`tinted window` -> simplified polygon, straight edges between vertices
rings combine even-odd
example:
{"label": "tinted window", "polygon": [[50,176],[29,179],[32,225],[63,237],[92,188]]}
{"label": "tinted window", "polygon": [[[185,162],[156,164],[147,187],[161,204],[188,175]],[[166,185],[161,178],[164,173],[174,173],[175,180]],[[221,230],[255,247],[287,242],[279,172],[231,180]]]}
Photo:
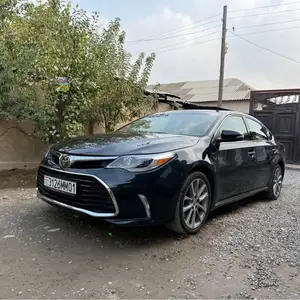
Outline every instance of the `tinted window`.
{"label": "tinted window", "polygon": [[257,140],[268,140],[268,133],[267,129],[258,122],[255,121],[251,119],[247,118],[247,123],[249,127],[249,130],[253,137]]}
{"label": "tinted window", "polygon": [[246,137],[248,135],[246,126],[244,120],[243,122],[243,118],[238,116],[230,116],[225,119],[221,126],[219,133],[220,135],[222,130],[229,130],[238,132]]}
{"label": "tinted window", "polygon": [[127,125],[119,130],[120,131],[128,132],[157,133],[162,133],[183,135],[200,136],[205,135],[212,125],[217,119],[219,113],[211,112],[176,112],[174,113],[161,113],[155,114],[142,118]]}

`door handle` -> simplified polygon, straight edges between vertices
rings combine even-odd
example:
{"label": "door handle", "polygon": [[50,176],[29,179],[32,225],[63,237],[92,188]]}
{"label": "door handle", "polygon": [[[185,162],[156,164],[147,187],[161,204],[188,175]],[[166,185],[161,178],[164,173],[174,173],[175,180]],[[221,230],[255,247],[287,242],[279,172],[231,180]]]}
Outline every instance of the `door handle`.
{"label": "door handle", "polygon": [[253,150],[249,150],[248,153],[249,156],[254,157],[255,155],[255,151]]}

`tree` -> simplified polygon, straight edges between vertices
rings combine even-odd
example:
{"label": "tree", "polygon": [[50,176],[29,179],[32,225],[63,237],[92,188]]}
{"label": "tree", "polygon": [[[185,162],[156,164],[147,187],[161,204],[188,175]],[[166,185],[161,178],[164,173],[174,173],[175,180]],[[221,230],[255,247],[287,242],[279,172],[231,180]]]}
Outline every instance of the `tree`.
{"label": "tree", "polygon": [[95,64],[95,76],[94,81],[95,85],[95,89],[88,112],[92,125],[99,124],[103,126],[107,132],[112,131],[119,122],[123,122],[129,120],[142,114],[145,110],[147,103],[144,98],[144,94],[155,57],[153,54],[146,58],[144,53],[141,53],[135,63],[131,64],[131,55],[127,53],[124,49],[125,32],[121,31],[120,20],[116,19],[109,24],[108,28],[103,30],[100,38],[101,44],[96,44],[93,52]]}
{"label": "tree", "polygon": [[[116,19],[110,22],[109,26],[101,31],[99,25],[99,14],[95,13],[90,16],[87,12],[78,8],[72,8],[71,4],[60,0],[39,1],[35,4],[26,2],[16,2],[12,0],[4,0],[8,9],[2,18],[7,21],[1,26],[0,53],[0,79],[4,86],[0,88],[0,101],[1,117],[22,119],[29,118],[37,122],[36,130],[46,142],[50,142],[84,133],[85,123],[96,124],[102,124],[107,131],[111,131],[118,122],[129,119],[142,113],[143,107],[143,90],[146,86],[155,56],[146,57],[142,53],[136,62],[131,65],[131,55],[124,50],[125,33],[120,29],[120,20]],[[65,84],[58,84],[59,76],[65,80]]]}
{"label": "tree", "polygon": [[0,117],[7,119],[15,118],[19,120],[25,119],[29,117],[28,113],[30,110],[30,103],[28,100],[33,96],[31,87],[30,88],[24,83],[25,79],[24,75],[27,71],[31,51],[30,47],[27,47],[18,52],[15,51],[17,45],[14,41],[12,30],[14,22],[18,22],[18,17],[17,12],[21,11],[17,0],[3,0],[0,5]]}

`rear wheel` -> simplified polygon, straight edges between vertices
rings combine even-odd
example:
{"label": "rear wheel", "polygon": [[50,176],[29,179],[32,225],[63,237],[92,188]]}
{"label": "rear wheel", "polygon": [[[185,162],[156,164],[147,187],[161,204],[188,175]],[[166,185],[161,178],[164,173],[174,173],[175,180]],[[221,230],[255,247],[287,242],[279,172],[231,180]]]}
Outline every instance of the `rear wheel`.
{"label": "rear wheel", "polygon": [[279,198],[281,191],[282,187],[283,175],[283,171],[280,165],[276,165],[272,178],[269,189],[266,194],[267,199],[270,200],[276,200]]}
{"label": "rear wheel", "polygon": [[207,178],[203,173],[199,172],[194,172],[188,176],[184,182],[177,198],[177,203],[174,217],[172,222],[171,222],[166,226],[172,231],[183,234],[193,234],[197,233],[205,222],[208,216],[210,210],[211,200],[211,195],[210,186],[209,182]]}

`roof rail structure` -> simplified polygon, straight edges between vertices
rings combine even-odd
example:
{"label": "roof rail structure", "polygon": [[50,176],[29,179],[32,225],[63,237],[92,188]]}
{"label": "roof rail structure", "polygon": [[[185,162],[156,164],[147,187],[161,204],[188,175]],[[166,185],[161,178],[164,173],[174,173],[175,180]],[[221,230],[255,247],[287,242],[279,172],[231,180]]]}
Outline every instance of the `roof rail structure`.
{"label": "roof rail structure", "polygon": [[[146,96],[150,95],[154,95],[158,97],[158,102],[163,103],[165,103],[175,107],[175,109],[178,109],[180,105],[179,104],[177,101],[177,99],[181,99],[180,96],[170,93],[160,91],[146,90],[145,89],[144,93]],[[176,100],[167,99],[169,98],[167,97],[171,98],[175,98]]]}
{"label": "roof rail structure", "polygon": [[[191,103],[185,102],[178,100],[177,99],[181,99],[181,97],[177,95],[166,92],[159,91],[159,92],[149,90],[145,90],[145,95],[157,95],[158,97],[158,102],[165,103],[178,107],[180,107],[184,109],[196,109],[213,110],[217,110],[230,111],[230,109],[214,106],[208,106]],[[168,97],[173,98],[177,100],[169,99],[168,98]]]}
{"label": "roof rail structure", "polygon": [[195,104],[191,103],[183,102],[178,102],[176,103],[182,104],[182,108],[185,109],[196,109],[211,110],[215,110],[230,111],[230,109],[222,108],[224,107],[212,106],[208,106]]}
{"label": "roof rail structure", "polygon": [[145,90],[144,93],[146,95],[157,95],[160,101],[161,100],[167,100],[168,97],[172,98],[181,99],[181,97],[177,95],[171,93],[159,91]]}

